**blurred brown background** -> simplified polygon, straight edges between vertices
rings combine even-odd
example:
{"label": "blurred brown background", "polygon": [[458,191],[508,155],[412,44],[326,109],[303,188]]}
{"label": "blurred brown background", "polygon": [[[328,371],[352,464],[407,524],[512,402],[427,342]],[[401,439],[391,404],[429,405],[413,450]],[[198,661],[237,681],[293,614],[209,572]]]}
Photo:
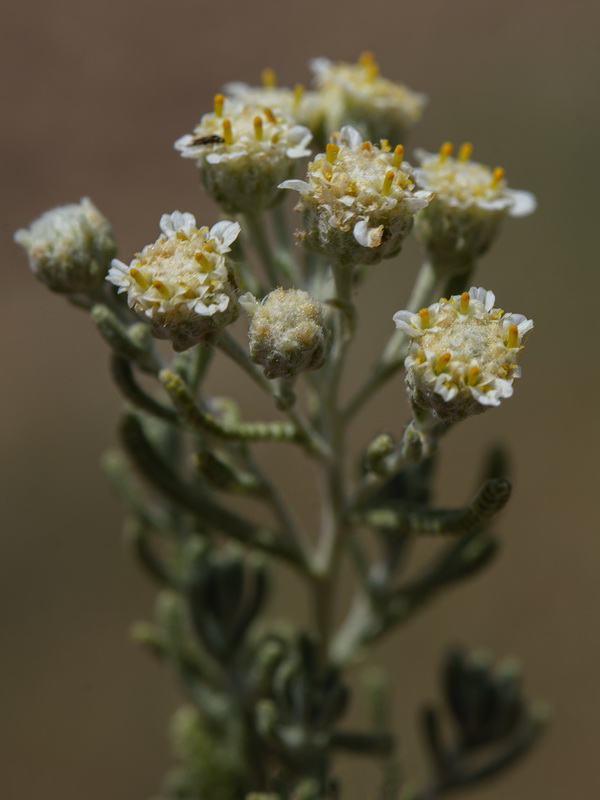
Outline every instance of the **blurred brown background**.
{"label": "blurred brown background", "polygon": [[[33,280],[11,233],[50,207],[89,195],[113,223],[124,259],[156,237],[159,215],[177,209],[195,211],[204,224],[216,221],[216,211],[200,193],[192,164],[179,158],[171,145],[210,105],[212,94],[228,80],[258,81],[263,66],[274,66],[282,84],[308,80],[307,59],[319,55],[353,61],[361,50],[374,49],[384,74],[429,94],[430,105],[410,144],[436,148],[442,140],[473,141],[480,160],[504,166],[513,186],[536,192],[540,207],[535,217],[507,222],[502,238],[483,264],[476,283],[495,290],[500,305],[536,320],[514,399],[457,429],[449,438],[440,477],[440,502],[460,504],[470,496],[486,444],[501,440],[511,448],[516,492],[500,523],[505,549],[491,571],[434,602],[416,621],[376,650],[377,661],[389,669],[395,688],[395,718],[408,771],[417,776],[422,768],[413,718],[420,699],[437,697],[436,663],[449,641],[489,648],[495,655],[518,654],[525,667],[528,694],[549,700],[555,710],[551,729],[539,749],[501,781],[468,795],[475,799],[559,800],[600,797],[600,636],[598,628],[600,539],[597,532],[598,252],[598,90],[600,5],[582,0],[380,2],[220,2],[133,0],[4,3],[0,53],[2,82],[2,228],[5,278],[0,298],[3,338],[0,581],[0,797],[15,800],[142,800],[155,793],[170,759],[164,728],[178,701],[174,680],[126,639],[130,621],[151,616],[154,593],[119,543],[122,509],[96,465],[112,434],[120,403],[107,375],[107,351],[86,318]],[[365,343],[356,348],[356,369],[361,371],[389,332],[389,317],[403,304],[420,255],[413,245],[399,262],[374,268],[362,297]],[[398,432],[408,413],[402,387],[397,380],[355,427],[357,445],[383,425]],[[345,763],[348,800],[368,800],[375,773],[367,762]],[[217,393],[240,392],[235,376],[218,370],[212,383]],[[280,598],[278,613],[305,613],[302,598]],[[290,485],[296,501],[314,488]]]}

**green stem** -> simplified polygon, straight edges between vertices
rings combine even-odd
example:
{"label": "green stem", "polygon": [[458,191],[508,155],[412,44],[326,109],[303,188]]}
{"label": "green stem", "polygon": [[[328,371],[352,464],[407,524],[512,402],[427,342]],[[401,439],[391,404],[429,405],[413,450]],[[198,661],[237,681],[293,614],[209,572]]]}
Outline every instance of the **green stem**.
{"label": "green stem", "polygon": [[[279,400],[272,382],[266,379],[263,374],[250,360],[247,351],[225,330],[217,342],[217,346],[241,368],[245,371],[248,376],[264,391],[272,397],[279,407]],[[297,410],[287,407],[281,410],[295,426],[302,435],[302,441],[305,445],[309,453],[319,455],[323,457],[329,457],[329,446],[323,438]]]}
{"label": "green stem", "polygon": [[331,445],[331,457],[322,464],[322,483],[324,490],[320,535],[314,560],[315,584],[315,619],[317,627],[321,662],[326,663],[328,659],[329,645],[332,634],[335,590],[340,564],[340,554],[346,530],[345,511],[346,502],[343,475],[343,467],[345,451],[345,423],[339,412],[338,398],[345,360],[355,329],[356,312],[352,300],[352,270],[349,265],[336,264],[332,266],[336,289],[335,306],[338,312],[334,320],[335,336],[329,363],[329,371],[322,389],[322,414],[326,437]]}
{"label": "green stem", "polygon": [[268,477],[254,461],[252,467],[254,473],[264,488],[266,501],[268,501],[275,515],[280,523],[282,532],[301,556],[304,563],[307,568],[310,560],[310,544],[304,533],[299,527],[274,483]]}
{"label": "green stem", "polygon": [[296,287],[300,287],[303,283],[296,258],[290,246],[290,240],[285,212],[285,207],[283,203],[278,203],[272,210],[272,215],[277,243],[279,250],[276,258],[278,263],[291,281]]}
{"label": "green stem", "polygon": [[244,221],[248,231],[251,240],[260,258],[268,280],[270,289],[276,288],[279,284],[277,265],[266,232],[264,224],[264,219],[260,211],[256,211],[248,211],[244,213]]}

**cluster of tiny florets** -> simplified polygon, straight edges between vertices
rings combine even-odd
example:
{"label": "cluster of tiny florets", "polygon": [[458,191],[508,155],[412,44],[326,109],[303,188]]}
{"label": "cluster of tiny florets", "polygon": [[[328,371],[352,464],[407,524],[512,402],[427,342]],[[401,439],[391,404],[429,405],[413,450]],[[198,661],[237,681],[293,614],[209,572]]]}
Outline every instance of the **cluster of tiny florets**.
{"label": "cluster of tiny florets", "polygon": [[314,135],[321,130],[323,123],[324,107],[321,93],[307,89],[301,84],[297,84],[292,88],[277,85],[275,73],[270,69],[264,69],[262,77],[262,86],[252,86],[243,82],[233,82],[226,84],[223,90],[224,94],[244,106],[263,109],[268,108],[275,114],[283,117],[309,129]]}
{"label": "cluster of tiny florets", "polygon": [[237,222],[223,221],[211,227],[197,228],[194,216],[188,213],[173,212],[162,217],[160,223],[162,234],[155,243],[148,245],[127,265],[115,258],[107,278],[122,292],[127,292],[128,305],[149,320],[153,334],[159,338],[171,339],[176,350],[184,350],[203,340],[209,339],[226,325],[234,321],[239,313],[232,263],[227,256],[231,244],[239,234],[240,226]]}
{"label": "cluster of tiny florets", "polygon": [[379,74],[379,69],[371,53],[365,51],[355,63],[333,62],[325,58],[314,59],[311,64],[320,93],[324,112],[325,129],[329,131],[337,130],[343,125],[351,125],[359,130],[365,139],[375,141],[387,137],[394,141],[404,142],[410,129],[420,120],[427,100],[425,95],[413,91],[404,85],[390,81]]}
{"label": "cluster of tiny florets", "polygon": [[393,316],[396,325],[413,339],[405,363],[407,371],[406,379],[412,398],[418,406],[431,409],[443,420],[457,421],[496,405],[513,393],[513,381],[521,375],[517,361],[525,336],[533,328],[533,322],[520,314],[506,313],[501,309],[494,307],[495,297],[491,291],[473,287],[467,292],[444,299],[418,312],[400,311]]}
{"label": "cluster of tiny florets", "polygon": [[303,214],[303,230],[299,236],[306,247],[342,262],[370,264],[399,253],[404,238],[411,230],[415,213],[426,206],[432,200],[432,193],[417,188],[411,166],[403,159],[403,147],[399,145],[392,149],[386,140],[378,146],[366,141],[356,129],[345,125],[323,152],[308,164],[307,181],[289,180],[280,185],[300,192],[300,208]]}
{"label": "cluster of tiny florets", "polygon": [[213,198],[229,213],[253,211],[273,205],[281,196],[277,185],[292,174],[296,159],[310,155],[309,144],[313,135],[308,129],[296,123],[279,109],[275,110],[265,106],[247,104],[217,94],[214,99],[214,111],[204,115],[192,133],[180,137],[174,144],[183,157],[194,159],[199,167],[204,184]]}
{"label": "cluster of tiny florets", "polygon": [[434,193],[435,197],[429,207],[417,216],[415,232],[437,261],[471,262],[486,251],[498,232],[500,223],[505,216],[519,217],[534,212],[536,205],[535,197],[527,191],[510,189],[507,185],[503,169],[499,167],[492,169],[471,159],[472,145],[466,142],[460,147],[457,158],[452,156],[453,146],[447,141],[436,155],[417,149],[416,155],[419,166],[415,168],[415,176],[420,186]]}
{"label": "cluster of tiny florets", "polygon": [[240,298],[240,302],[251,317],[249,333],[249,347],[251,360],[263,367],[266,378],[293,378],[301,372],[320,368],[325,361],[329,335],[324,323],[322,307],[310,294],[302,290],[278,288],[270,293],[259,303],[250,293]]}

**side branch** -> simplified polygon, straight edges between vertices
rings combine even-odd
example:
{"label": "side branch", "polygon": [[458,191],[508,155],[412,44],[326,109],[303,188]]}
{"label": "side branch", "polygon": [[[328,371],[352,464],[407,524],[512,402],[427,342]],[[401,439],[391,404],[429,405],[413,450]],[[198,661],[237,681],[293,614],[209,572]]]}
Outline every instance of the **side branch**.
{"label": "side branch", "polygon": [[445,535],[458,536],[471,533],[479,529],[493,518],[506,504],[510,497],[512,488],[510,482],[504,479],[489,479],[483,485],[470,505],[461,509],[448,509],[420,510],[416,512],[400,511],[389,508],[372,509],[364,513],[354,514],[351,519],[352,524],[362,525],[381,530],[395,531],[402,534],[429,535]]}
{"label": "side branch", "polygon": [[256,525],[231,511],[222,507],[212,499],[208,493],[199,487],[192,487],[182,480],[156,450],[148,438],[139,419],[134,414],[127,414],[120,425],[120,436],[127,453],[142,476],[163,495],[173,502],[196,515],[203,524],[210,526],[249,546],[271,553],[297,566],[302,563],[299,554],[291,549],[290,545],[267,527]]}
{"label": "side branch", "polygon": [[293,424],[275,421],[271,422],[264,422],[242,423],[234,425],[221,423],[215,417],[199,408],[192,394],[180,376],[170,370],[164,370],[159,373],[159,379],[168,393],[173,403],[184,419],[192,428],[215,436],[222,439],[237,441],[274,441],[303,442],[304,438],[300,432]]}

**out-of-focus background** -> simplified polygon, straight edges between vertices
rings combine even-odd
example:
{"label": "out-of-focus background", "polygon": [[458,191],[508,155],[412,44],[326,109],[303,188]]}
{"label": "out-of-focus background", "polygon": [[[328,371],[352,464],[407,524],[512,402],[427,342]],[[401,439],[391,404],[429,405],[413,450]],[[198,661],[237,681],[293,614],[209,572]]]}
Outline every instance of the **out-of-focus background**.
{"label": "out-of-focus background", "polygon": [[[11,234],[48,208],[89,195],[113,223],[124,259],[157,237],[159,216],[174,209],[194,211],[204,224],[216,221],[217,211],[201,193],[193,164],[178,157],[171,143],[195,123],[223,82],[240,79],[257,83],[263,66],[275,67],[282,85],[308,81],[307,59],[321,55],[353,61],[363,49],[375,50],[383,74],[429,94],[430,104],[409,145],[436,149],[443,140],[472,141],[479,160],[504,166],[511,185],[537,193],[540,210],[531,218],[507,221],[502,237],[483,263],[476,283],[495,290],[500,306],[535,319],[514,398],[481,417],[462,424],[449,436],[440,475],[439,501],[457,505],[467,500],[476,481],[478,464],[490,442],[504,441],[511,450],[515,493],[499,524],[505,548],[493,568],[433,603],[409,627],[377,648],[376,661],[389,670],[394,687],[394,716],[407,771],[417,777],[423,768],[414,719],[420,701],[437,697],[437,663],[449,642],[487,648],[497,656],[517,653],[525,668],[526,691],[553,704],[553,724],[538,750],[502,780],[469,794],[474,800],[594,798],[600,796],[600,635],[598,627],[600,543],[597,527],[598,367],[598,184],[600,5],[582,0],[380,2],[257,2],[35,0],[4,5],[0,52],[3,120],[0,130],[3,278],[0,306],[2,353],[0,596],[0,797],[16,800],[138,800],[154,794],[171,759],[164,727],[179,700],[174,679],[127,640],[129,622],[152,615],[153,591],[120,544],[121,507],[98,468],[99,456],[111,441],[120,402],[107,374],[107,350],[84,315],[34,281]],[[363,369],[389,333],[389,317],[403,305],[420,256],[417,246],[408,247],[402,259],[373,268],[361,300],[365,341],[355,352],[356,371]],[[402,384],[397,380],[360,420],[354,434],[358,445],[383,427],[399,432],[408,414]],[[348,800],[368,800],[376,772],[365,762],[340,764]],[[212,384],[217,393],[238,393],[242,385],[230,371],[216,371]],[[277,613],[305,614],[302,596],[280,596]],[[299,485],[289,475],[291,497],[312,504],[313,484]]]}

